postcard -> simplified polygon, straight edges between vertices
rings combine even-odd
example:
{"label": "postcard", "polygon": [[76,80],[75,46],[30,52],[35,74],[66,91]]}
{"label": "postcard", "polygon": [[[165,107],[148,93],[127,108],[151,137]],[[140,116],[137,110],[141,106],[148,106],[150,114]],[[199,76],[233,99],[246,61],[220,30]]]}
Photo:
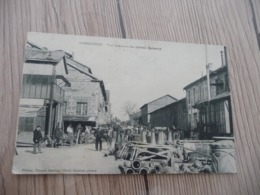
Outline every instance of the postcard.
{"label": "postcard", "polygon": [[230,92],[230,86],[228,66],[228,52],[225,46],[125,39],[28,32],[24,54],[23,75],[21,84],[16,146],[12,170],[14,174],[169,174],[192,173],[236,173],[236,165],[234,131],[232,120],[232,100]]}

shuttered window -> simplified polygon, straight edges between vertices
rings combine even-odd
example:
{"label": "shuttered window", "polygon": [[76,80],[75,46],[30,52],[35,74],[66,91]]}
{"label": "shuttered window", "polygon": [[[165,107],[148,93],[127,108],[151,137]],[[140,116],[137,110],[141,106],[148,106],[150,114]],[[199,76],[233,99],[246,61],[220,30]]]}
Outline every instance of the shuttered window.
{"label": "shuttered window", "polygon": [[87,115],[88,105],[86,102],[79,102],[77,103],[76,114],[79,115]]}

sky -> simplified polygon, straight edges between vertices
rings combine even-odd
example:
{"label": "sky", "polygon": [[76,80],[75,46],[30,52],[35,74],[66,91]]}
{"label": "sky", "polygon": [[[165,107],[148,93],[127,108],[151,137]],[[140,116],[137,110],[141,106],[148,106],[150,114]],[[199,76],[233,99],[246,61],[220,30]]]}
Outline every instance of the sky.
{"label": "sky", "polygon": [[194,44],[154,41],[96,37],[38,33],[28,33],[28,40],[42,47],[46,47],[50,50],[63,50],[73,55],[74,59],[91,68],[93,74],[99,79],[104,81],[105,88],[110,91],[110,100],[112,108],[112,115],[124,120],[128,117],[122,112],[122,108],[125,103],[131,101],[137,105],[136,110],[146,103],[168,94],[178,99],[185,97],[185,92],[183,88],[190,83],[198,79],[203,75],[205,75],[207,63],[212,63],[211,70],[215,70],[221,66],[221,51],[225,50],[223,46]]}

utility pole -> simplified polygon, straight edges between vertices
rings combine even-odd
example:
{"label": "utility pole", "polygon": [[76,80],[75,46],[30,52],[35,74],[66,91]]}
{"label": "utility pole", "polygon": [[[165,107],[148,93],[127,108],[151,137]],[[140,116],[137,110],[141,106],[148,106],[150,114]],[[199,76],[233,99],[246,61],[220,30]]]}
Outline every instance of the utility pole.
{"label": "utility pole", "polygon": [[54,88],[56,73],[56,64],[54,64],[52,68],[51,84],[50,95],[50,105],[49,116],[48,131],[48,138],[51,139],[52,132],[53,120],[53,106],[54,100],[53,102],[54,92]]}
{"label": "utility pole", "polygon": [[210,83],[210,66],[212,66],[212,64],[210,63],[206,65],[206,69],[207,83],[207,88],[208,94],[207,92],[208,97],[207,112],[207,134],[209,134],[210,130],[211,115],[211,111],[210,106],[211,108],[210,102],[211,98]]}

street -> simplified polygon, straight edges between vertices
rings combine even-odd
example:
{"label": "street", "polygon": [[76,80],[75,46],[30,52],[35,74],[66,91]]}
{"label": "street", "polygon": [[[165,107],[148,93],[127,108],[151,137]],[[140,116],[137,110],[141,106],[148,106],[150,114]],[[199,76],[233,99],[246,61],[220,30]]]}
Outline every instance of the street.
{"label": "street", "polygon": [[32,154],[33,148],[17,148],[18,155],[15,156],[14,161],[13,173],[36,174],[57,174],[61,173],[72,174],[121,174],[118,165],[123,162],[119,160],[116,161],[114,156],[104,156],[107,151],[106,148],[107,148],[106,143],[103,143],[104,150],[100,151],[95,151],[95,144],[82,145],[78,145],[70,147],[69,146],[65,146],[61,148],[42,148],[42,153]]}

